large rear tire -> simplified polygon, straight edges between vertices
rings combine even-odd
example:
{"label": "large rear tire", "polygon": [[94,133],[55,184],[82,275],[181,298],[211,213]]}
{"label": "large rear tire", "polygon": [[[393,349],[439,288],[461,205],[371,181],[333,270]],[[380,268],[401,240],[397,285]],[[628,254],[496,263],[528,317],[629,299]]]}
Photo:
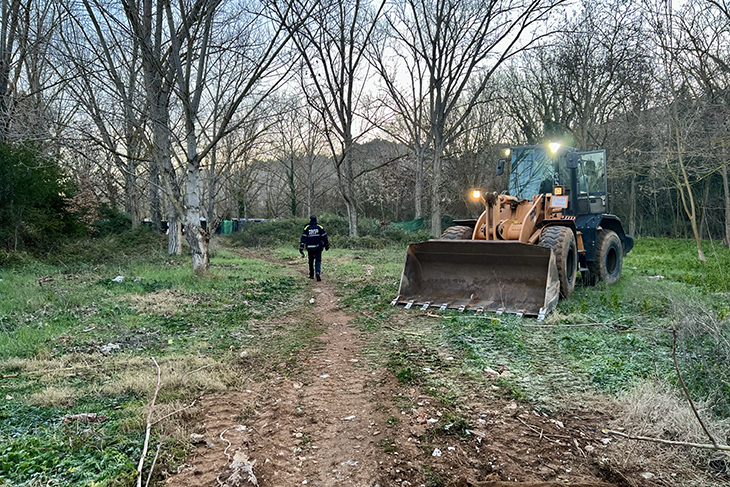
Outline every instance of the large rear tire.
{"label": "large rear tire", "polygon": [[617,282],[621,276],[623,260],[623,247],[620,239],[616,233],[611,230],[603,229],[598,232],[596,243],[596,260],[588,263],[589,274],[595,280],[603,281],[607,284],[613,284]]}
{"label": "large rear tire", "polygon": [[540,246],[551,248],[555,256],[560,284],[560,293],[563,298],[568,298],[573,292],[575,287],[577,272],[578,257],[576,240],[572,229],[562,226],[550,226],[543,229],[540,238]]}
{"label": "large rear tire", "polygon": [[445,229],[441,236],[441,239],[464,240],[471,240],[473,233],[473,228],[466,226],[452,226]]}

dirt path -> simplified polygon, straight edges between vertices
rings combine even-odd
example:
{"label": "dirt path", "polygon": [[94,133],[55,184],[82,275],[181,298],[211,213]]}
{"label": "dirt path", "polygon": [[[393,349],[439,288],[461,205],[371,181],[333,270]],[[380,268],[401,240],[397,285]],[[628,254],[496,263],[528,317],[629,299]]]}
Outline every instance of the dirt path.
{"label": "dirt path", "polygon": [[[384,437],[390,411],[379,405],[376,390],[391,379],[385,370],[371,369],[363,361],[361,352],[363,341],[356,329],[348,325],[349,317],[338,309],[332,286],[326,282],[312,282],[313,309],[318,321],[325,328],[320,338],[323,347],[288,375],[283,363],[279,367],[281,373],[248,392],[203,398],[201,406],[206,412],[204,437],[206,442],[201,444],[180,473],[167,479],[170,486],[216,485],[216,479],[224,480],[228,474],[226,468],[235,451],[240,450],[256,462],[254,471],[260,485],[371,485],[380,476],[383,446],[378,446]],[[251,419],[241,412],[256,410]]]}
{"label": "dirt path", "polygon": [[[508,401],[484,402],[477,390],[460,412],[478,427],[467,439],[444,433],[443,406],[416,388],[399,384],[390,372],[369,363],[362,353],[365,340],[358,330],[349,324],[350,317],[338,307],[334,286],[326,280],[312,283],[308,296],[315,298],[310,309],[323,333],[318,338],[322,344],[315,350],[302,350],[303,358],[292,367],[282,363],[262,381],[248,381],[246,391],[205,397],[199,403],[205,417],[199,428],[200,441],[178,473],[167,478],[167,484],[174,487],[248,485],[243,466],[253,464],[253,472],[260,486],[420,486],[471,485],[498,486],[501,482],[475,482],[507,480],[510,485],[553,485],[594,486],[601,476],[581,447],[590,447],[588,423],[572,417],[569,424],[552,422],[527,408]],[[556,481],[560,484],[519,484],[514,481]],[[580,437],[580,443],[562,440],[572,436]],[[640,485],[621,482],[614,485]]]}

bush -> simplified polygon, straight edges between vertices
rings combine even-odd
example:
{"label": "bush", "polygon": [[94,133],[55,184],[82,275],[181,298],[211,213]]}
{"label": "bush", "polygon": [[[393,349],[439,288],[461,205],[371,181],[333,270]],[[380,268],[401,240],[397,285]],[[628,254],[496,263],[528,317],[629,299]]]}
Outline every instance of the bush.
{"label": "bush", "polygon": [[[350,237],[348,220],[344,217],[326,213],[319,217],[318,222],[326,229],[332,248],[369,249],[380,249],[395,245],[405,245],[409,243],[426,240],[431,237],[427,231],[410,232],[392,225],[382,225],[378,219],[360,218],[358,229],[359,237]],[[263,222],[247,222],[239,232],[233,234],[232,239],[235,244],[249,247],[298,246],[303,228],[309,223],[309,219],[301,218],[286,219]]]}
{"label": "bush", "polygon": [[104,203],[100,208],[99,212],[100,220],[92,224],[92,229],[93,227],[97,236],[117,235],[132,229],[132,224],[131,217],[117,208]]}
{"label": "bush", "polygon": [[48,247],[56,242],[60,236],[79,235],[84,234],[84,228],[76,216],[68,211],[67,204],[75,189],[55,162],[44,156],[33,147],[0,145],[0,243],[9,251],[15,251],[19,249],[35,249]]}

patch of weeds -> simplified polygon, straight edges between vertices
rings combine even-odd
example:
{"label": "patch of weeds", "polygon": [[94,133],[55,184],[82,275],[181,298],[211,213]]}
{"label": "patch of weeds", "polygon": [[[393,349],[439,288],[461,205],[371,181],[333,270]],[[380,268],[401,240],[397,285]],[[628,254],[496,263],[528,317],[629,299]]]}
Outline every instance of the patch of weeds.
{"label": "patch of weeds", "polygon": [[384,438],[380,440],[379,439],[378,445],[382,448],[385,453],[392,453],[397,452],[397,446],[393,438]]}
{"label": "patch of weeds", "polygon": [[150,293],[161,290],[171,288],[175,285],[171,281],[163,280],[132,279],[134,280],[125,279],[120,282],[115,281],[110,278],[101,278],[96,284],[105,288],[112,290],[116,293]]}
{"label": "patch of weeds", "polygon": [[245,404],[245,405],[241,411],[233,417],[234,422],[239,423],[244,423],[248,420],[256,416],[257,412],[256,411],[256,403],[252,401]]}
{"label": "patch of weeds", "polygon": [[400,383],[406,383],[406,384],[414,382],[416,378],[416,374],[413,371],[411,367],[404,367],[399,369],[395,373],[396,377]]}
{"label": "patch of weeds", "polygon": [[[446,411],[440,418],[439,424],[443,424],[442,432],[447,435],[455,435],[463,437],[467,436],[467,430],[472,428],[468,420],[451,411]],[[438,429],[434,430],[438,432]]]}
{"label": "patch of weeds", "polygon": [[498,377],[494,382],[506,396],[507,398],[526,402],[529,400],[529,396],[516,380],[514,378],[504,377]]}
{"label": "patch of weeds", "polygon": [[396,426],[400,422],[399,418],[395,417],[396,416],[392,416],[388,418],[386,422],[386,427],[392,428],[392,427]]}
{"label": "patch of weeds", "polygon": [[574,364],[588,375],[590,379],[598,389],[614,393],[624,390],[638,379],[659,375],[663,379],[671,373],[670,351],[661,336],[653,337],[635,333],[622,333],[618,330],[606,329],[586,329],[574,328],[563,330],[557,333],[558,345],[561,351],[574,360]]}
{"label": "patch of weeds", "polygon": [[429,466],[424,466],[423,471],[425,482],[426,487],[446,487],[448,483],[448,479],[442,476]]}

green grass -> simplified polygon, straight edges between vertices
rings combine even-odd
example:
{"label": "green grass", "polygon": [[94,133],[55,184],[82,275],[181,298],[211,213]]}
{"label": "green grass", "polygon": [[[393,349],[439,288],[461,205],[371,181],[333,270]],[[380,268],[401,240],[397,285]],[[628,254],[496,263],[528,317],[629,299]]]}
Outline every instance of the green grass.
{"label": "green grass", "polygon": [[[303,281],[289,266],[240,257],[235,251],[212,251],[210,276],[201,279],[191,272],[189,258],[165,255],[165,242],[149,232],[132,232],[128,235],[75,243],[73,247],[41,261],[30,258],[0,270],[0,370],[4,399],[0,404],[0,484],[46,483],[54,478],[54,485],[131,485],[141,450],[144,427],[142,420],[154,385],[154,368],[149,357],[154,356],[161,366],[168,388],[161,389],[158,404],[181,407],[205,391],[222,391],[237,387],[239,377],[291,358],[301,347],[310,345],[320,331],[308,320],[278,321],[285,315],[301,316]],[[80,425],[61,421],[66,414],[92,412],[108,416],[105,422]],[[166,458],[181,462],[186,449],[168,438],[163,449]],[[239,357],[242,350],[252,351],[246,359]],[[125,277],[120,283],[112,280],[117,276]]]}
{"label": "green grass", "polygon": [[[481,378],[483,368],[501,366],[512,373],[511,377],[499,378],[496,383],[507,397],[530,401],[547,410],[559,407],[555,398],[567,393],[593,391],[619,395],[641,380],[655,379],[677,384],[672,357],[672,328],[679,331],[678,354],[684,379],[690,384],[695,398],[710,400],[719,416],[730,417],[730,363],[726,360],[730,351],[717,345],[730,341],[729,305],[726,287],[730,287],[730,249],[704,242],[707,264],[699,263],[693,240],[639,239],[625,260],[623,278],[614,286],[578,287],[570,299],[560,301],[558,308],[548,319],[549,326],[539,326],[535,320],[503,315],[444,312],[442,321],[413,317],[419,312],[390,308],[389,301],[396,294],[406,248],[374,252],[358,251],[334,259],[334,273],[345,304],[364,315],[359,319],[365,329],[385,331],[385,325],[404,330],[385,362],[401,382],[420,384],[447,402],[454,400],[444,389],[458,388],[460,374],[474,378]],[[432,352],[445,340],[459,356],[459,368],[435,380],[422,370],[435,368]],[[713,325],[689,327],[687,317],[696,315],[696,309],[704,312],[693,320]],[[371,276],[365,276],[361,266],[366,263],[374,266]],[[599,326],[566,326],[564,325],[604,323]],[[442,385],[450,373],[452,382]]]}
{"label": "green grass", "polygon": [[[191,272],[188,256],[168,257],[164,241],[149,232],[142,231],[78,243],[44,259],[20,258],[0,269],[0,368],[5,399],[0,405],[0,484],[46,483],[55,478],[54,485],[129,485],[140,453],[144,414],[154,386],[153,355],[167,377],[158,402],[174,409],[188,404],[203,392],[220,392],[240,387],[239,377],[259,374],[280,362],[294,363],[298,350],[317,346],[318,323],[301,315],[308,300],[304,276],[306,265],[293,244],[265,250],[270,255],[294,266],[241,257],[236,248],[212,251],[210,277],[198,278]],[[570,299],[563,300],[545,324],[517,316],[429,311],[432,316],[389,306],[398,286],[405,256],[405,242],[397,240],[379,249],[333,247],[323,258],[323,276],[335,284],[341,303],[372,338],[365,351],[372,360],[388,367],[405,387],[416,387],[440,401],[451,426],[441,434],[461,434],[468,426],[457,412],[460,401],[474,382],[484,381],[486,393],[529,402],[546,411],[558,407],[561,394],[599,391],[618,395],[647,377],[677,385],[672,362],[672,329],[678,330],[678,357],[683,375],[695,399],[708,399],[718,417],[730,417],[730,364],[727,278],[730,250],[706,247],[707,265],[697,263],[693,242],[661,239],[639,239],[624,263],[624,276],[617,285],[578,288]],[[108,416],[108,421],[84,426],[63,423],[64,415],[91,411]],[[162,446],[172,469],[185,453],[185,440],[171,438]],[[511,372],[497,379],[485,379],[485,367]],[[597,323],[601,326],[567,326]]]}

